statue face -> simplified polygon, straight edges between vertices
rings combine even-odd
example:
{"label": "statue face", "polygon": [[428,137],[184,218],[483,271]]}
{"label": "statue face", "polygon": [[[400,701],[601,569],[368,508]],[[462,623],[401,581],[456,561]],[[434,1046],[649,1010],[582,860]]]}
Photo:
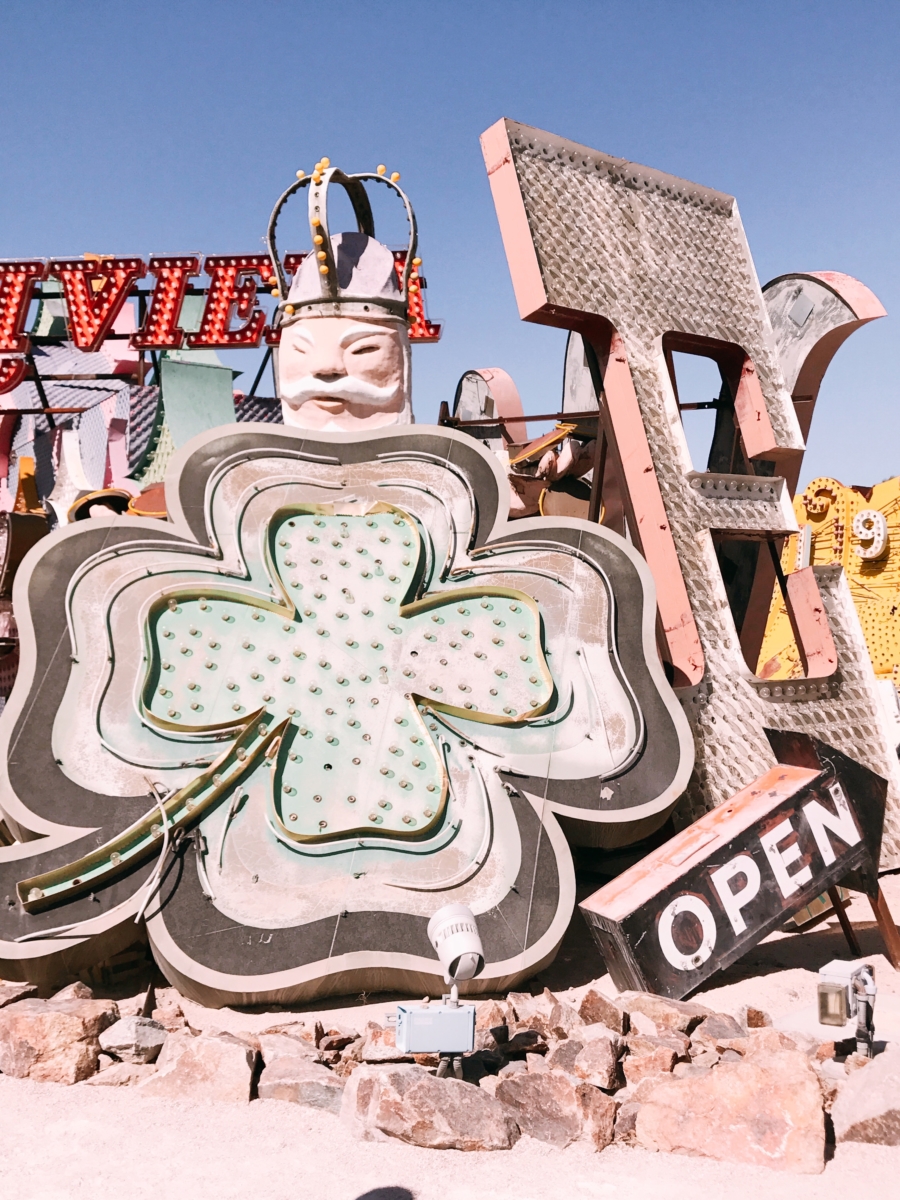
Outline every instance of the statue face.
{"label": "statue face", "polygon": [[353,430],[408,422],[408,337],[401,321],[369,321],[354,317],[315,317],[300,319],[284,329],[279,348],[279,387],[285,424],[320,430]]}

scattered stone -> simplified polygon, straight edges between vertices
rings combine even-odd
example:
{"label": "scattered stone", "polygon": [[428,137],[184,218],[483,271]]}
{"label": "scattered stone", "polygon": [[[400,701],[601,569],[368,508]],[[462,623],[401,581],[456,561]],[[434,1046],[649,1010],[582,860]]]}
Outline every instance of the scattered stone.
{"label": "scattered stone", "polygon": [[585,1024],[600,1024],[617,1033],[624,1034],[629,1031],[629,1013],[617,1003],[595,989],[590,989],[584,996],[579,1007],[579,1014]]}
{"label": "scattered stone", "polygon": [[115,1064],[116,1060],[111,1055],[101,1052],[98,1056],[97,1071],[101,1072]]}
{"label": "scattered stone", "polygon": [[[714,1067],[721,1057],[716,1051],[706,1051],[697,1055],[691,1060],[692,1064],[705,1070]],[[676,1065],[686,1066],[684,1062]]]}
{"label": "scattered stone", "polygon": [[546,987],[540,996],[533,996],[529,993],[510,992],[507,997],[507,1002],[511,1007],[516,1022],[523,1023],[536,1016],[540,1016],[547,1019],[557,1001],[556,997]]}
{"label": "scattered stone", "polygon": [[750,1029],[766,1027],[772,1025],[772,1019],[768,1013],[752,1006],[745,1005],[741,1007],[738,1013],[738,1019],[746,1029]]}
{"label": "scattered stone", "polygon": [[614,1140],[625,1144],[635,1144],[635,1133],[636,1119],[641,1107],[640,1103],[631,1100],[627,1100],[619,1106],[615,1117]]}
{"label": "scattered stone", "polygon": [[413,1063],[412,1056],[402,1054],[396,1046],[395,1029],[391,1027],[384,1027],[374,1022],[368,1022],[360,1053],[362,1061],[368,1063]]}
{"label": "scattered stone", "polygon": [[813,1058],[819,1047],[818,1039],[800,1032],[779,1030],[772,1027],[753,1028],[743,1038],[721,1039],[719,1044],[722,1050],[732,1049],[746,1057],[761,1053],[775,1053],[783,1051],[799,1051]]}
{"label": "scattered stone", "polygon": [[673,1030],[688,1034],[707,1017],[713,1015],[711,1010],[695,1002],[674,1000],[642,992],[623,992],[616,998],[618,1003],[627,1011],[634,1026],[634,1015],[638,1013],[650,1019],[656,1025],[656,1031]]}
{"label": "scattered stone", "polygon": [[524,1058],[510,1061],[498,1070],[498,1077],[502,1078],[512,1076],[521,1073],[527,1073],[527,1064]]}
{"label": "scattered stone", "polygon": [[874,1143],[895,1146],[900,1145],[900,1053],[882,1053],[872,1060],[864,1071],[853,1072],[843,1085],[831,1111],[836,1141]]}
{"label": "scattered stone", "polygon": [[267,1028],[263,1033],[268,1034],[281,1034],[303,1042],[315,1048],[315,1042],[314,1031],[307,1026],[302,1020],[292,1022],[284,1022]]}
{"label": "scattered stone", "polygon": [[440,1053],[414,1053],[412,1056],[414,1061],[417,1065],[429,1068],[437,1068],[440,1062]]}
{"label": "scattered stone", "polygon": [[547,1071],[539,1074],[518,1074],[503,1078],[496,1091],[496,1098],[511,1111],[522,1132],[562,1149],[582,1137],[584,1116],[576,1085],[569,1077],[560,1072]]}
{"label": "scattered stone", "polygon": [[795,1050],[755,1055],[738,1063],[725,1063],[702,1075],[661,1082],[641,1106],[635,1123],[636,1141],[648,1149],[706,1156],[725,1161],[751,1163],[799,1173],[820,1173],[824,1168],[825,1129],[821,1095],[817,1078],[806,1057]]}
{"label": "scattered stone", "polygon": [[545,1072],[550,1069],[547,1064],[545,1059],[542,1055],[533,1053],[526,1053],[526,1068],[529,1073]]}
{"label": "scattered stone", "polygon": [[326,1067],[318,1064],[307,1056],[299,1054],[293,1057],[280,1057],[264,1068],[258,1083],[258,1095],[261,1100],[280,1100],[339,1114],[344,1087],[343,1080]]}
{"label": "scattered stone", "polygon": [[735,1050],[731,1049],[725,1049],[720,1056],[720,1061],[725,1062],[730,1062],[741,1061],[742,1055]]}
{"label": "scattered stone", "polygon": [[355,1059],[342,1058],[340,1062],[333,1068],[334,1074],[346,1081],[353,1072],[362,1064],[359,1060]]}
{"label": "scattered stone", "polygon": [[553,1006],[547,1023],[550,1036],[556,1039],[561,1040],[569,1037],[585,1024],[583,1020],[576,1009],[570,1005],[559,1002]]}
{"label": "scattered stone", "polygon": [[629,1024],[632,1032],[645,1036],[657,1036],[660,1030],[652,1019],[641,1012],[636,1011],[629,1015]]}
{"label": "scattered stone", "polygon": [[258,1048],[264,1063],[269,1066],[279,1059],[285,1058],[290,1059],[302,1057],[313,1063],[318,1063],[320,1059],[320,1053],[312,1043],[304,1039],[283,1033],[274,1033],[267,1032],[258,1034]]}
{"label": "scattered stone", "polygon": [[500,1075],[486,1075],[480,1080],[478,1085],[480,1089],[492,1097],[496,1096],[496,1090],[501,1081]]}
{"label": "scattered stone", "polygon": [[116,1087],[137,1085],[157,1072],[157,1065],[150,1063],[114,1062],[110,1067],[83,1081],[84,1086],[105,1086]]}
{"label": "scattered stone", "polygon": [[361,1038],[360,1032],[347,1027],[332,1027],[324,1030],[323,1035],[318,1041],[318,1049],[324,1052],[339,1051]]}
{"label": "scattered stone", "polygon": [[649,1036],[637,1033],[630,1034],[626,1039],[626,1043],[631,1054],[636,1055],[651,1053],[660,1048],[667,1048],[674,1051],[678,1059],[687,1061],[690,1056],[691,1041],[684,1035],[673,1031],[659,1036]]}
{"label": "scattered stone", "polygon": [[[686,1078],[703,1076],[710,1070],[714,1063],[702,1064],[697,1059],[689,1063],[683,1062],[677,1062],[674,1067],[672,1073],[675,1078]],[[714,1055],[715,1060],[718,1061],[718,1055]]]}
{"label": "scattered stone", "polygon": [[118,1019],[118,1009],[113,1001],[74,998],[70,989],[64,989],[65,995],[58,995],[49,1000],[33,998],[21,1000],[0,1010],[0,1072],[19,1078],[27,1077],[39,1081],[72,1084],[87,1078],[96,1072],[100,1050],[98,1036]]}
{"label": "scattered stone", "polygon": [[2,981],[0,985],[0,1010],[21,1000],[37,996],[38,990],[36,985]]}
{"label": "scattered stone", "polygon": [[513,1035],[520,1033],[532,1033],[536,1036],[546,1041],[551,1039],[552,1035],[550,1030],[549,1017],[539,1013],[535,1013],[522,1020],[514,1022],[512,1027]]}
{"label": "scattered stone", "polygon": [[150,1019],[137,1016],[130,1016],[121,1019],[100,1034],[98,1042],[104,1051],[123,1061],[133,1063],[151,1063],[157,1058],[167,1037],[167,1032],[161,1024]]}
{"label": "scattered stone", "polygon": [[354,1072],[344,1090],[341,1117],[365,1140],[382,1140],[386,1137],[393,1137],[413,1145],[436,1149],[454,1149],[466,1151],[510,1149],[519,1138],[518,1126],[500,1102],[483,1089],[452,1078],[438,1079],[417,1065],[383,1068],[365,1065]]}
{"label": "scattered stone", "polygon": [[94,999],[94,994],[92,989],[80,981],[76,980],[54,994],[51,999],[55,1001],[78,1000],[90,1000]]}
{"label": "scattered stone", "polygon": [[151,1014],[152,1019],[158,1022],[170,1033],[184,1030],[187,1025],[181,1005],[181,997],[175,988],[162,988],[155,991],[156,1005]]}
{"label": "scattered stone", "polygon": [[676,1061],[676,1052],[669,1047],[663,1046],[650,1052],[637,1055],[630,1054],[625,1057],[622,1064],[626,1080],[629,1085],[636,1085],[644,1078],[661,1074],[671,1074]]}
{"label": "scattered stone", "polygon": [[717,1013],[704,1019],[694,1030],[690,1039],[692,1054],[710,1050],[721,1052],[724,1049],[731,1048],[730,1044],[733,1039],[744,1039],[748,1032],[733,1018],[727,1015]]}
{"label": "scattered stone", "polygon": [[575,1088],[583,1119],[583,1131],[582,1136],[587,1138],[598,1152],[613,1142],[617,1109],[618,1105],[614,1099],[589,1084],[581,1084]]}
{"label": "scattered stone", "polygon": [[564,1071],[570,1074],[574,1073],[575,1061],[584,1047],[584,1043],[577,1039],[571,1038],[561,1042],[550,1052],[545,1060],[549,1068]]}
{"label": "scattered stone", "polygon": [[615,1088],[618,1078],[618,1062],[621,1049],[621,1039],[617,1038],[614,1042],[611,1037],[597,1037],[587,1042],[577,1056],[572,1069],[575,1075],[596,1087],[609,1090]]}
{"label": "scattered stone", "polygon": [[490,1031],[496,1026],[506,1025],[510,1019],[514,1019],[509,1010],[509,1005],[495,1000],[484,1000],[475,1002],[476,1014],[476,1033],[483,1031]]}
{"label": "scattered stone", "polygon": [[[496,1051],[499,1045],[493,1030],[485,1029],[480,1030],[476,1028],[474,1040],[474,1050],[487,1050]],[[502,1027],[507,1030],[508,1036],[508,1030],[506,1026]]]}
{"label": "scattered stone", "polygon": [[195,1037],[186,1032],[167,1037],[158,1060],[156,1073],[141,1083],[141,1089],[149,1094],[187,1100],[234,1102],[248,1102],[257,1054],[244,1042],[228,1033],[204,1034]]}

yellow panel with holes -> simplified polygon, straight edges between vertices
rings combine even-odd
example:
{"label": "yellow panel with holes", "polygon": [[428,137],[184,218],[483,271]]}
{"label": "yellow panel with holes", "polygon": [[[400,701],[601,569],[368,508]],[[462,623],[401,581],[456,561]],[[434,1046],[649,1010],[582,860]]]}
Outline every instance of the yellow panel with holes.
{"label": "yellow panel with holes", "polygon": [[[900,682],[900,516],[900,478],[892,478],[869,488],[850,488],[831,478],[819,477],[794,499],[794,509],[801,532],[787,539],[782,554],[782,566],[787,575],[802,566],[838,564],[844,567],[877,677]],[[802,669],[783,599],[776,584],[757,671],[764,678],[781,679],[801,677]]]}

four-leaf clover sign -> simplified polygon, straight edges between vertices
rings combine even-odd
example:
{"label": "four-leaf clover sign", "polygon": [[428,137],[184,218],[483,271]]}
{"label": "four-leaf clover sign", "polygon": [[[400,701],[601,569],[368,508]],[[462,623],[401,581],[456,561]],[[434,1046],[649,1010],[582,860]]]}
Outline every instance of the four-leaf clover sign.
{"label": "four-leaf clover sign", "polygon": [[2,812],[17,844],[0,850],[6,907],[0,907],[1,971],[42,980],[107,956],[134,939],[134,919],[144,920],[159,965],[184,992],[209,1003],[285,1001],[361,988],[434,989],[441,973],[424,933],[431,913],[449,900],[469,903],[478,918],[487,964],[474,989],[507,987],[553,958],[573,909],[574,875],[566,839],[620,845],[662,823],[685,784],[693,759],[689,730],[655,656],[653,587],[645,564],[623,538],[572,518],[506,523],[499,510],[505,480],[480,444],[443,428],[309,437],[279,427],[242,425],[204,434],[178,454],[167,482],[168,524],[130,518],[88,522],[46,538],[22,565],[15,600],[23,642],[22,671],[0,724]]}

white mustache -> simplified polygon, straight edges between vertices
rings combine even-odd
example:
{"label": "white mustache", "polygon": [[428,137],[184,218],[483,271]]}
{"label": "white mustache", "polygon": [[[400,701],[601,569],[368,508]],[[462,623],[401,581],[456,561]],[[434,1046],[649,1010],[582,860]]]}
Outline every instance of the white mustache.
{"label": "white mustache", "polygon": [[306,402],[318,398],[323,398],[361,404],[377,408],[386,407],[396,398],[401,389],[401,383],[380,387],[352,376],[347,376],[331,381],[321,380],[309,374],[289,382],[280,379],[281,398],[293,407],[299,407]]}

